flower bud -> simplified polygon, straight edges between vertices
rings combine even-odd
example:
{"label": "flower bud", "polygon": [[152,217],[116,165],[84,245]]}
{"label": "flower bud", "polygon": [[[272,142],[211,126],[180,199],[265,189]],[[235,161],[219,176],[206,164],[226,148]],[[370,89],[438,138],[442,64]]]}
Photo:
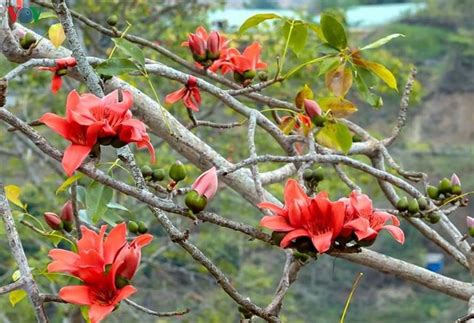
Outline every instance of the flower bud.
{"label": "flower bud", "polygon": [[430,198],[434,200],[437,200],[439,196],[439,192],[438,188],[434,186],[428,185],[427,188],[427,193]]}
{"label": "flower bud", "polygon": [[62,221],[72,223],[74,220],[73,208],[72,201],[68,200],[64,205],[61,212],[61,217],[60,217]]}
{"label": "flower bud", "polygon": [[312,170],[308,168],[304,170],[303,175],[303,179],[308,182],[312,180],[313,178],[313,170]]}
{"label": "flower bud", "polygon": [[199,195],[198,191],[193,190],[187,193],[185,199],[185,203],[188,208],[194,213],[198,213],[203,210],[204,210],[207,204],[207,199],[204,195]]}
{"label": "flower bud", "polygon": [[469,216],[467,216],[466,219],[466,223],[468,228],[468,232],[471,237],[474,237],[474,218]]}
{"label": "flower bud", "polygon": [[439,212],[432,212],[428,215],[428,219],[430,223],[435,224],[439,222],[441,218],[441,214],[440,216]]}
{"label": "flower bud", "polygon": [[425,197],[421,197],[417,199],[419,207],[422,210],[424,210],[428,208],[428,202],[426,198]]}
{"label": "flower bud", "polygon": [[461,182],[458,176],[454,173],[453,173],[451,177],[451,185],[452,185],[451,189],[451,193],[457,195],[463,194],[462,193],[462,191]]}
{"label": "flower bud", "polygon": [[408,208],[408,200],[406,196],[404,196],[397,201],[396,206],[397,210],[401,212],[403,212],[407,210]]}
{"label": "flower bud", "polygon": [[49,212],[45,212],[44,215],[45,222],[49,225],[48,226],[54,230],[60,230],[63,228],[63,224],[61,220],[55,213]]}
{"label": "flower bud", "polygon": [[112,26],[116,26],[117,22],[118,22],[118,18],[117,15],[112,15],[108,17],[106,21],[108,25]]}
{"label": "flower bud", "polygon": [[207,58],[211,60],[215,60],[219,58],[221,54],[220,49],[221,51],[222,43],[222,39],[219,33],[215,31],[212,31],[209,35],[209,37],[207,41]]}
{"label": "flower bud", "polygon": [[313,172],[313,179],[318,182],[324,180],[324,169],[320,166],[315,170]]}
{"label": "flower bud", "polygon": [[453,173],[451,177],[451,185],[457,185],[461,186],[461,182],[458,176],[454,173]]}
{"label": "flower bud", "polygon": [[212,166],[212,168],[203,173],[196,179],[191,188],[196,191],[200,195],[205,196],[208,200],[212,198],[216,193],[218,186],[218,180],[216,168]]}
{"label": "flower bud", "polygon": [[24,36],[20,38],[20,46],[24,49],[26,50],[30,48],[36,41],[36,40],[32,33],[27,32]]}
{"label": "flower bud", "polygon": [[144,177],[151,177],[153,174],[153,172],[150,166],[146,165],[141,168],[141,172]]}
{"label": "flower bud", "polygon": [[257,75],[259,79],[259,80],[263,82],[268,80],[268,73],[264,71],[260,71],[260,73],[259,71]]}
{"label": "flower bud", "polygon": [[407,209],[409,213],[413,215],[414,214],[418,213],[420,210],[418,202],[416,199],[411,199],[408,203],[408,207]]}
{"label": "flower bud", "polygon": [[206,58],[206,42],[199,36],[195,34],[190,34],[188,38],[188,42],[189,46],[194,58],[195,56],[201,60],[205,60]]}
{"label": "flower bud", "polygon": [[141,221],[139,221],[138,226],[138,233],[140,234],[144,234],[148,232],[148,228],[145,222]]}
{"label": "flower bud", "polygon": [[443,178],[439,183],[438,188],[439,192],[444,194],[452,192],[451,191],[451,181],[447,178]]}
{"label": "flower bud", "polygon": [[304,108],[307,115],[312,119],[317,116],[321,116],[322,115],[322,111],[320,107],[316,101],[307,99],[304,99]]}
{"label": "flower bud", "polygon": [[177,161],[170,167],[169,172],[169,177],[176,182],[178,182],[186,178],[186,171],[185,166],[179,161]]}
{"label": "flower bud", "polygon": [[129,221],[127,226],[129,231],[132,233],[137,234],[138,234],[139,227],[137,223],[134,221]]}
{"label": "flower bud", "polygon": [[155,169],[152,174],[152,177],[153,181],[162,181],[166,176],[165,170],[163,169]]}
{"label": "flower bud", "polygon": [[245,71],[242,75],[245,80],[252,80],[256,75],[256,71],[254,70],[249,70]]}

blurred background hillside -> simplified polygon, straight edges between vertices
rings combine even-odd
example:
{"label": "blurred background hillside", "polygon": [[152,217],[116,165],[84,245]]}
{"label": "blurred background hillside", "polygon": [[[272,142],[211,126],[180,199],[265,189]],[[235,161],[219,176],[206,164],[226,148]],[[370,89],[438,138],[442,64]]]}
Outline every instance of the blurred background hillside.
{"label": "blurred background hillside", "polygon": [[[181,56],[191,59],[188,50],[179,46],[199,24],[223,31],[241,47],[256,39],[263,44],[263,59],[269,63],[269,75],[275,72],[275,57],[280,52],[283,40],[278,29],[269,22],[241,36],[236,35],[236,27],[253,14],[261,12],[275,12],[281,15],[317,22],[322,10],[331,10],[343,16],[349,28],[352,46],[360,46],[392,33],[401,33],[405,36],[370,54],[393,71],[402,89],[411,66],[415,66],[419,73],[409,109],[408,123],[399,140],[391,149],[405,169],[426,171],[433,183],[454,172],[458,174],[466,191],[474,190],[474,0],[389,1],[385,0],[184,0],[152,2],[141,0],[114,1],[70,0],[72,8],[101,23],[112,13],[121,17],[120,28],[126,20],[133,24],[129,32],[160,43]],[[351,305],[346,322],[388,323],[409,322],[451,322],[465,313],[467,305],[463,302],[342,260],[324,256],[305,267],[287,297],[282,315],[284,322],[338,322],[354,278],[359,271],[365,273]],[[216,285],[214,281],[182,251],[170,243],[161,228],[152,221],[147,209],[126,197],[116,194],[113,201],[127,207],[128,211],[110,208],[106,219],[111,223],[120,218],[132,218],[147,221],[157,240],[145,252],[142,274],[136,276],[139,292],[134,300],[159,311],[189,307],[193,313],[181,318],[155,320],[131,311],[124,305],[110,317],[109,322],[237,322],[239,318],[237,307]],[[191,227],[191,239],[206,252],[234,281],[237,288],[260,304],[270,301],[284,264],[283,252],[225,230],[218,230],[206,223],[195,227],[186,219],[172,217],[183,228]],[[6,131],[6,125],[0,124],[0,177],[4,183],[19,185],[24,189],[23,199],[29,206],[29,212],[40,219],[44,211],[58,211],[68,196],[64,193],[54,194],[65,178],[53,171],[45,160],[35,154],[34,149],[17,134]],[[48,110],[63,114],[66,95],[71,88],[86,89],[74,81],[65,79],[65,88],[54,97],[49,91],[50,73],[32,71],[10,84],[7,107],[25,120],[35,120]],[[379,111],[367,105],[354,94],[349,98],[358,104],[359,111],[350,118],[371,131],[376,136],[388,135],[396,121],[400,95],[379,84],[385,104]],[[402,222],[407,244],[401,247],[384,232],[373,248],[424,267],[427,254],[441,251],[411,227]],[[238,128],[223,131],[198,127],[193,131],[230,160],[236,161],[248,157],[248,151],[238,143],[245,139],[246,129]],[[57,291],[55,280],[63,284],[65,278],[42,274],[48,261],[46,254],[52,243],[20,225],[25,247],[43,287],[51,292]],[[222,187],[209,207],[221,215],[254,225],[258,224],[262,213],[244,203],[230,188]],[[317,94],[327,91],[315,65],[300,71],[290,80],[265,90],[266,94],[291,102],[299,88],[308,83]],[[90,56],[106,56],[113,45],[110,39],[85,26],[79,25],[82,39]],[[206,94],[198,118],[216,121],[237,121],[243,119]],[[7,297],[0,297],[0,322],[34,322],[28,303],[23,301],[12,308]],[[10,282],[15,266],[0,228],[0,286]],[[351,171],[350,176],[358,181],[376,200],[376,207],[388,207],[373,178]],[[294,66],[317,56],[319,42],[313,34],[299,57],[290,54],[287,66]],[[328,166],[327,179],[321,185],[335,198],[349,192]],[[159,163],[165,166],[180,158],[157,138],[153,137]],[[469,279],[459,265],[446,256],[442,273],[463,280]],[[179,87],[178,83],[152,78],[161,98]],[[63,315],[73,307],[49,304],[48,309],[54,322],[63,322]],[[258,152],[280,152],[263,133],[258,133]],[[177,104],[168,109],[185,124],[189,122],[184,106]],[[464,229],[464,218],[474,210],[472,205],[453,214],[459,227]],[[146,93],[150,92],[144,79],[123,77]],[[146,56],[179,68],[176,64],[145,48]],[[0,57],[0,76],[16,65]],[[58,137],[41,128],[58,147],[65,145]],[[43,34],[49,25],[43,22],[30,27]],[[189,164],[189,185],[199,171]],[[148,163],[148,153],[137,153],[141,165]],[[282,185],[271,186],[277,197],[282,195]],[[107,151],[105,160],[114,161],[113,152]],[[79,185],[86,187],[90,183],[82,178]],[[261,110],[265,108],[249,102],[251,106]],[[263,170],[274,169],[275,165],[266,165]]]}

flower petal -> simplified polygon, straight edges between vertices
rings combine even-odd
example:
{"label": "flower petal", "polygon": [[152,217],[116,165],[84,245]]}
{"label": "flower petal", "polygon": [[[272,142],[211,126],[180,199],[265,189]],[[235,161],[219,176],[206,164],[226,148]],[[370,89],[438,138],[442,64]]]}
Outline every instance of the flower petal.
{"label": "flower petal", "polygon": [[165,97],[165,102],[168,104],[173,104],[182,99],[187,91],[187,89],[186,88],[182,88],[169,94]]}
{"label": "flower petal", "polygon": [[115,306],[113,305],[102,305],[95,303],[90,306],[89,311],[89,318],[91,322],[92,323],[98,323],[100,322],[108,315],[114,310]]}
{"label": "flower petal", "polygon": [[404,232],[398,227],[393,225],[387,225],[383,226],[383,229],[387,230],[392,236],[395,240],[401,244],[403,244],[405,240]]}
{"label": "flower petal", "polygon": [[284,232],[295,230],[295,228],[289,224],[286,218],[279,216],[265,216],[260,220],[260,225],[269,229],[273,231]]}
{"label": "flower petal", "polygon": [[104,264],[111,264],[120,250],[126,243],[126,236],[127,228],[125,222],[117,225],[111,230],[104,243]]}
{"label": "flower petal", "polygon": [[65,301],[69,303],[80,305],[88,305],[92,304],[90,297],[91,288],[87,286],[81,285],[76,285],[72,286],[67,286],[62,288],[59,292],[59,297]]}
{"label": "flower petal", "polygon": [[329,231],[318,235],[313,235],[311,236],[311,240],[314,246],[318,251],[321,254],[329,250],[330,247],[332,242],[333,232]]}
{"label": "flower petal", "polygon": [[133,286],[129,285],[127,285],[118,291],[118,294],[114,300],[115,305],[116,304],[123,300],[127,298],[136,292],[136,290]]}
{"label": "flower petal", "polygon": [[67,175],[71,176],[77,168],[79,168],[82,163],[87,157],[91,150],[92,147],[80,145],[72,144],[68,147],[67,147],[64,153],[62,161],[62,165]]}
{"label": "flower petal", "polygon": [[297,229],[288,233],[282,240],[280,244],[280,247],[285,248],[291,243],[291,241],[299,237],[304,237],[302,236],[310,237],[310,235],[307,230],[303,229]]}
{"label": "flower petal", "polygon": [[69,124],[69,122],[64,118],[52,113],[46,113],[38,120],[43,123],[55,132],[57,133],[64,138],[69,140],[71,136]]}

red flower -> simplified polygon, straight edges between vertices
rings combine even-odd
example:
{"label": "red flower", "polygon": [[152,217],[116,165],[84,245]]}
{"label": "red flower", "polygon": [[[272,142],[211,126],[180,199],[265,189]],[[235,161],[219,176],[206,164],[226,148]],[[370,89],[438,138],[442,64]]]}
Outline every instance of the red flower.
{"label": "red flower", "polygon": [[55,95],[60,88],[61,88],[62,84],[62,76],[66,75],[67,71],[67,68],[76,66],[76,60],[72,57],[68,57],[70,58],[65,58],[57,59],[56,62],[56,66],[54,67],[40,67],[37,69],[43,70],[47,70],[53,72],[53,76],[51,84],[51,92]]}
{"label": "red flower", "polygon": [[195,190],[199,195],[204,196],[209,200],[216,194],[218,186],[218,180],[216,168],[212,166],[212,168],[201,174],[194,182],[191,187],[191,189]]}
{"label": "red flower", "polygon": [[126,239],[126,224],[122,223],[113,228],[105,240],[104,237],[107,226],[102,226],[98,234],[81,225],[82,237],[77,243],[77,253],[61,249],[53,249],[48,254],[53,260],[48,266],[48,272],[62,272],[75,276],[83,281],[84,285],[78,286],[68,286],[61,289],[59,295],[64,300],[71,303],[90,306],[89,317],[92,322],[99,322],[114,309],[119,302],[134,293],[136,289],[128,284],[135,274],[141,258],[141,248],[149,244],[153,238],[150,234],[140,235],[129,244]]}
{"label": "red flower", "polygon": [[[397,241],[403,245],[405,238],[404,233],[399,227],[400,223],[396,216],[383,212],[374,211],[370,198],[366,195],[353,191],[349,198],[339,199],[346,204],[346,209],[343,229],[340,236],[345,238],[350,237],[354,233],[358,241],[373,241],[377,236],[379,231],[383,229],[387,230],[393,237]],[[393,225],[385,225],[388,220],[391,220]]]}
{"label": "red flower", "polygon": [[140,121],[132,118],[131,108],[133,104],[133,95],[127,91],[122,92],[123,100],[119,102],[117,90],[100,99],[92,94],[79,95],[74,89],[68,96],[66,106],[66,119],[51,113],[46,113],[39,120],[72,143],[65,151],[62,162],[66,173],[70,176],[83,162],[99,139],[104,143],[110,143],[116,148],[132,142],[136,143],[139,148],[147,147],[154,162],[155,156],[154,149],[146,132],[146,126]]}
{"label": "red flower", "polygon": [[176,91],[171,93],[166,96],[165,101],[168,104],[173,104],[182,99],[186,107],[192,110],[197,112],[199,111],[199,107],[201,103],[201,99],[200,92],[197,86],[197,78],[193,76],[189,76],[188,80],[184,88],[182,88]]}
{"label": "red flower", "polygon": [[319,253],[323,253],[329,250],[332,244],[341,231],[344,218],[344,209],[345,207],[343,202],[331,202],[328,198],[327,193],[322,192],[313,198],[309,198],[304,191],[295,180],[289,179],[286,184],[284,194],[285,204],[283,208],[268,202],[259,203],[258,207],[270,210],[275,216],[264,216],[259,224],[276,232],[288,232],[279,245],[283,248],[288,247],[292,240],[301,237],[307,237],[311,239],[313,245]]}
{"label": "red flower", "polygon": [[218,32],[212,31],[209,35],[203,26],[201,26],[196,29],[196,33],[191,33],[188,37],[188,41],[182,43],[182,46],[186,46],[190,48],[192,54],[195,61],[206,68],[210,66],[212,62],[220,58],[223,53],[224,53],[229,42],[222,36]]}
{"label": "red flower", "polygon": [[261,61],[260,58],[261,47],[260,47],[259,43],[255,42],[247,47],[241,55],[238,51],[231,54],[230,61],[234,66],[234,70],[242,74],[246,72],[251,71],[255,72],[257,70],[266,68],[267,64]]}

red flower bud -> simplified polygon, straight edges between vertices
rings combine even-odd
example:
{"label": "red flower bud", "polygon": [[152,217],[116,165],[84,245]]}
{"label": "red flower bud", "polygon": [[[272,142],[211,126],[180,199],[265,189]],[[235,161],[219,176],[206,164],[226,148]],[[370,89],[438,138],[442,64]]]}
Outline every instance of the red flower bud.
{"label": "red flower bud", "polygon": [[322,111],[320,107],[316,101],[307,99],[304,99],[304,108],[306,113],[311,119],[315,117],[316,116],[320,116],[322,113]]}
{"label": "red flower bud", "polygon": [[219,33],[215,31],[212,31],[209,36],[208,40],[207,41],[207,51],[208,49],[207,55],[209,59],[214,60],[218,59],[219,58],[221,53],[222,41],[221,37]]}
{"label": "red flower bud", "polygon": [[454,173],[453,173],[451,177],[451,185],[457,185],[461,186],[461,182],[458,176]]}
{"label": "red flower bud", "polygon": [[65,222],[73,222],[74,220],[72,201],[67,201],[64,205],[62,209],[61,216],[61,220]]}
{"label": "red flower bud", "polygon": [[200,58],[202,58],[201,57],[205,59],[206,51],[206,43],[203,38],[202,38],[195,34],[190,34],[188,38],[188,43],[191,51],[193,55],[195,55]]}
{"label": "red flower bud", "polygon": [[44,215],[45,222],[47,223],[49,227],[50,227],[54,230],[60,230],[63,228],[63,224],[60,218],[55,213],[49,212],[45,212]]}

